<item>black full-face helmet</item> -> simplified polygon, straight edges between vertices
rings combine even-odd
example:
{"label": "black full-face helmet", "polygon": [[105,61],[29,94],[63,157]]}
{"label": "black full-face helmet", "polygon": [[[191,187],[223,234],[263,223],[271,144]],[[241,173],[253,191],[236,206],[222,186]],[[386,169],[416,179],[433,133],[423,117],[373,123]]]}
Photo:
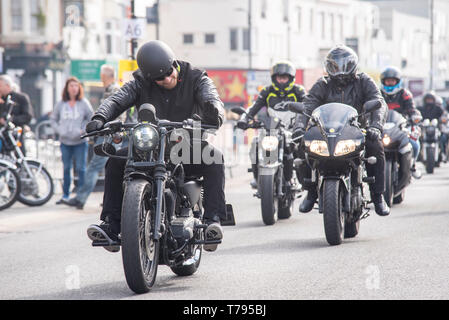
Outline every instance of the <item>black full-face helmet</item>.
{"label": "black full-face helmet", "polygon": [[142,45],[139,49],[137,53],[137,63],[139,68],[142,72],[144,76],[147,80],[155,80],[162,77],[167,74],[171,71],[175,61],[175,56],[172,50],[168,45],[161,41],[155,40],[146,43]]}
{"label": "black full-face helmet", "polygon": [[[287,61],[279,61],[273,65],[270,71],[271,77],[272,82],[275,87],[283,91],[285,90],[287,91],[291,89],[293,87],[295,79],[296,74],[296,70],[294,66],[291,62]],[[282,84],[278,82],[277,83],[276,76],[280,76],[281,75],[286,75],[289,77],[289,81],[286,83]]]}
{"label": "black full-face helmet", "polygon": [[423,96],[423,105],[426,106],[432,107],[436,105],[437,101],[436,94],[432,91],[428,92]]}
{"label": "black full-face helmet", "polygon": [[336,79],[341,82],[346,82],[354,78],[356,74],[357,70],[358,62],[358,57],[356,53],[350,48],[344,45],[337,45],[329,51],[325,59],[324,65],[326,71],[330,77]]}

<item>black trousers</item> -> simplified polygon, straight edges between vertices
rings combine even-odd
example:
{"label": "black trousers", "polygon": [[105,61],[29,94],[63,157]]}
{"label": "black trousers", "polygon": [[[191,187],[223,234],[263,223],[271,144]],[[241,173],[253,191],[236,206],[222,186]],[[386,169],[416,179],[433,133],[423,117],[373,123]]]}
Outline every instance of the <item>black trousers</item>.
{"label": "black trousers", "polygon": [[[217,215],[222,220],[226,220],[226,205],[224,189],[225,189],[225,170],[222,152],[205,142],[201,148],[208,148],[216,157],[222,159],[221,163],[217,163],[207,164],[202,161],[198,164],[183,164],[186,176],[194,176],[203,177],[203,183],[204,197],[203,201],[204,207],[204,217],[211,219]],[[121,210],[124,192],[123,185],[124,172],[126,160],[110,158],[107,162],[105,168],[105,181],[103,203],[103,208],[100,219],[104,221],[114,221],[119,223],[121,219]],[[118,151],[116,155],[126,155],[129,149],[125,148]]]}
{"label": "black trousers", "polygon": [[[370,177],[373,176],[375,177],[375,183],[369,185],[372,193],[385,193],[385,157],[384,148],[381,140],[374,141],[367,139],[366,142],[366,148],[365,146],[366,153],[365,157],[367,158],[372,156],[376,157],[377,161],[374,165],[366,164],[367,175]],[[302,164],[297,170],[297,175],[298,179],[303,186],[304,184],[304,179],[306,178],[310,179],[312,175],[312,169],[306,164]],[[303,150],[299,150],[298,154],[301,159],[305,158]],[[304,188],[307,190],[311,190],[315,188],[315,186],[305,186]]]}

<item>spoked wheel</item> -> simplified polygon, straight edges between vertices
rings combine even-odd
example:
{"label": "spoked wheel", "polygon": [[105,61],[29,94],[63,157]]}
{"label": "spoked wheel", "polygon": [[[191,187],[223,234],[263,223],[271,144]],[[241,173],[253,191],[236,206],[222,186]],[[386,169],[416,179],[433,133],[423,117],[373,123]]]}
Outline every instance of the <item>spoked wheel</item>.
{"label": "spoked wheel", "polygon": [[261,203],[262,217],[263,222],[267,225],[272,225],[276,222],[277,202],[278,202],[275,196],[275,187],[274,174],[268,175],[259,175],[259,187],[261,199]]}
{"label": "spoked wheel", "polygon": [[345,225],[345,215],[342,211],[342,204],[343,194],[340,188],[340,180],[324,180],[323,201],[323,216],[325,233],[327,241],[331,245],[337,245],[341,244],[343,238]]}
{"label": "spoked wheel", "polygon": [[152,192],[150,183],[145,180],[132,180],[126,185],[123,200],[121,233],[122,253],[123,263],[126,280],[130,289],[139,294],[148,292],[154,284],[156,277],[159,258],[159,247],[160,243],[152,238],[154,233],[154,213],[150,207],[150,200]]}
{"label": "spoked wheel", "polygon": [[6,209],[14,204],[17,199],[21,189],[21,182],[19,176],[16,171],[10,168],[3,164],[0,164],[0,210]]}
{"label": "spoked wheel", "polygon": [[21,180],[22,188],[20,193],[18,197],[18,201],[24,204],[31,206],[39,206],[44,204],[50,200],[53,195],[54,191],[54,186],[53,181],[51,176],[44,166],[40,163],[35,161],[27,161],[28,167],[31,173],[31,177],[25,167],[25,163],[20,169],[19,174]]}

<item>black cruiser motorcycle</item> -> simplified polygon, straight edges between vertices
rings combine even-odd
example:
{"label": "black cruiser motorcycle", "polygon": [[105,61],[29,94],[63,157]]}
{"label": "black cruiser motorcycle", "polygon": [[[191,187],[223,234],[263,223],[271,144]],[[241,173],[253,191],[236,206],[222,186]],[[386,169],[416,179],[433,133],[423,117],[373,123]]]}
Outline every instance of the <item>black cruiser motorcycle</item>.
{"label": "black cruiser motorcycle", "polygon": [[316,184],[319,197],[319,212],[323,214],[324,228],[327,241],[330,245],[339,245],[344,238],[352,238],[358,234],[360,220],[368,216],[366,211],[368,202],[364,182],[373,183],[375,177],[366,177],[365,162],[373,164],[377,161],[375,157],[365,158],[365,132],[360,127],[359,118],[380,108],[382,103],[373,100],[365,103],[363,113],[359,115],[356,109],[348,105],[339,103],[331,103],[325,104],[315,109],[310,116],[306,113],[302,103],[290,103],[291,110],[309,117],[309,123],[306,131],[302,139],[307,164],[312,168],[312,177],[308,183]]}
{"label": "black cruiser motorcycle", "polygon": [[[180,128],[191,130],[196,127],[193,119],[182,122],[173,122],[156,119],[154,106],[145,104],[140,107],[138,115],[139,123],[123,123],[117,120],[106,123],[104,129],[84,135],[83,137],[94,136],[105,136],[104,143],[95,147],[95,154],[127,160],[124,179],[124,193],[122,209],[120,242],[93,241],[92,246],[121,246],[124,271],[128,286],[136,293],[144,293],[149,291],[155,282],[158,266],[161,264],[169,266],[174,273],[181,276],[189,276],[196,272],[200,264],[203,244],[221,243],[221,240],[205,240],[204,231],[207,227],[202,221],[203,216],[202,193],[202,180],[197,177],[186,177],[182,163],[174,165],[170,159],[170,148],[178,142],[173,142],[170,136],[173,131]],[[129,138],[128,156],[118,156],[112,142],[118,134],[127,134]],[[234,225],[232,206],[227,204],[228,220],[221,225]],[[208,125],[201,125],[200,129],[216,129],[216,127]]]}
{"label": "black cruiser motorcycle", "polygon": [[411,183],[411,167],[413,160],[413,150],[409,140],[409,133],[407,128],[408,122],[401,114],[393,110],[389,110],[386,122],[383,129],[384,135],[382,140],[383,142],[386,160],[385,167],[385,182],[386,186],[384,196],[384,198],[388,206],[401,203],[404,199],[405,195],[405,188]]}
{"label": "black cruiser motorcycle", "polygon": [[[272,108],[268,108],[268,118],[264,121],[253,120],[248,124],[248,128],[258,129],[258,136],[255,141],[255,160],[257,164],[257,186],[258,192],[254,195],[261,199],[261,211],[264,224],[269,225],[273,225],[276,221],[276,216],[280,219],[285,219],[290,218],[294,201],[296,194],[299,190],[294,189],[291,184],[286,181],[284,174],[284,167],[288,156],[286,155],[285,148],[291,148],[292,140],[291,133],[288,129],[294,120],[295,114],[289,110],[288,104],[281,102]],[[240,115],[245,114],[249,117],[245,109],[238,107],[230,110]]]}

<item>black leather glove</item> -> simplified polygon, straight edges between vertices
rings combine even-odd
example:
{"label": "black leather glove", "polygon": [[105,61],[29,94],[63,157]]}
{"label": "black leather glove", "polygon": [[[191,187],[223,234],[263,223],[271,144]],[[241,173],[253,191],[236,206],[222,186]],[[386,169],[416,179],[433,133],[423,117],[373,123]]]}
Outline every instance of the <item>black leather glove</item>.
{"label": "black leather glove", "polygon": [[292,135],[292,139],[295,139],[303,135],[304,135],[305,131],[303,128],[297,128],[293,131]]}
{"label": "black leather glove", "polygon": [[382,136],[381,131],[377,128],[373,127],[369,127],[367,130],[366,135],[369,140],[373,141],[380,140]]}
{"label": "black leather glove", "polygon": [[104,121],[100,119],[96,118],[92,120],[86,125],[86,133],[88,133],[100,130],[104,127]]}
{"label": "black leather glove", "polygon": [[237,128],[244,130],[248,129],[248,124],[247,120],[241,120],[243,119],[239,120],[238,119],[237,126],[236,124]]}

